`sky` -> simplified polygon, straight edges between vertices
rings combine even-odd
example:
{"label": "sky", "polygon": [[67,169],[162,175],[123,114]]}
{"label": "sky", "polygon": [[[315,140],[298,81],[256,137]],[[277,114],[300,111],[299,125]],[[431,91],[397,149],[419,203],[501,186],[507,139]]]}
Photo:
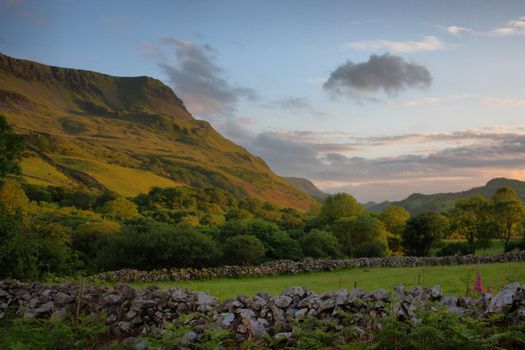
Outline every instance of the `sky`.
{"label": "sky", "polygon": [[0,0],[0,51],[11,56],[39,61],[46,64],[91,70],[118,76],[152,76],[171,86],[196,118],[207,120],[225,136],[263,158],[278,175],[308,178],[321,189],[329,193],[348,192],[362,202],[402,199],[412,193],[454,192],[482,185],[495,176],[525,180],[525,1],[490,0],[440,1],[293,1],[289,0],[243,1],[150,1]]}

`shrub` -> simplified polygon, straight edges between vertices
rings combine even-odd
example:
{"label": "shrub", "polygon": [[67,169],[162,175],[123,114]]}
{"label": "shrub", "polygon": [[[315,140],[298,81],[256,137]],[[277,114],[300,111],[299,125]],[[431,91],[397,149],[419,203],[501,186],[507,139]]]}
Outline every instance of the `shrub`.
{"label": "shrub", "polygon": [[364,257],[385,257],[387,254],[388,248],[385,243],[377,240],[365,242],[358,246],[354,252],[353,256],[357,258]]}
{"label": "shrub", "polygon": [[516,241],[509,241],[509,242],[505,248],[505,252],[510,252],[515,250],[519,251],[521,250],[525,250],[525,240],[518,240]]}
{"label": "shrub", "polygon": [[300,242],[305,256],[317,258],[339,258],[343,256],[341,252],[341,247],[336,237],[330,232],[323,231],[317,230],[313,230],[302,238]]}
{"label": "shrub", "polygon": [[225,261],[230,264],[237,265],[246,265],[253,264],[261,260],[265,254],[265,248],[262,242],[254,236],[250,235],[237,235],[237,236],[227,239],[224,245],[224,251]]}
{"label": "shrub", "polygon": [[442,256],[463,255],[473,254],[475,253],[475,249],[473,249],[471,245],[467,242],[451,242],[453,243],[448,243],[443,246],[436,254],[438,256]]}

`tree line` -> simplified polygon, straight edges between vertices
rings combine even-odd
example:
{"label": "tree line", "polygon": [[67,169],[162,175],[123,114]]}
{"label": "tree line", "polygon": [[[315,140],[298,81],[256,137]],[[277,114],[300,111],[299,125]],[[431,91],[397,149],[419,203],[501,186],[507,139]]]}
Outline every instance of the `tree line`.
{"label": "tree line", "polygon": [[437,244],[445,238],[455,238],[463,240],[444,246],[437,254],[472,254],[476,249],[489,247],[495,238],[502,239],[507,250],[514,247],[513,237],[523,238],[525,212],[523,203],[511,188],[501,188],[489,199],[479,196],[457,201],[454,209],[445,213],[428,212],[413,217],[403,208],[391,205],[378,214],[370,213],[350,195],[341,193],[328,197],[322,204],[304,213],[291,208],[281,208],[253,198],[239,198],[227,192],[214,188],[201,189],[189,187],[153,188],[149,192],[128,199],[113,193],[80,187],[70,188],[29,184],[21,180],[18,163],[24,148],[24,138],[14,132],[0,116],[0,267],[0,277],[41,278],[48,276],[81,274],[124,268],[150,269],[170,267],[203,267],[227,264],[254,264],[275,259],[374,257],[393,255],[429,255]]}

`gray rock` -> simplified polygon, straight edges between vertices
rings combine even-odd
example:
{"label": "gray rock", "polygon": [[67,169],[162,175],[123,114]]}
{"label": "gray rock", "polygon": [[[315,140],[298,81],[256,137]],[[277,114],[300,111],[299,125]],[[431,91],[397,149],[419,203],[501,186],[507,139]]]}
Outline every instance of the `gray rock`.
{"label": "gray rock", "polygon": [[442,291],[440,286],[438,285],[434,285],[430,290],[430,294],[433,299],[438,299],[442,297]]}
{"label": "gray rock", "polygon": [[308,311],[308,308],[302,308],[304,309],[297,310],[294,315],[294,318],[298,319],[303,318],[307,315]]}
{"label": "gray rock", "polygon": [[336,304],[336,300],[333,298],[329,299],[328,299],[321,301],[321,302],[318,309],[316,310],[320,313],[321,313],[326,310],[328,310],[334,308]]}
{"label": "gray rock", "polygon": [[384,289],[380,289],[382,288],[378,289],[372,294],[373,299],[376,300],[382,300],[380,301],[388,300],[389,296],[389,292]]}
{"label": "gray rock", "polygon": [[46,303],[31,311],[34,313],[38,315],[40,314],[47,313],[52,311],[54,307],[54,303],[53,302],[50,302]]}
{"label": "gray rock", "polygon": [[216,302],[216,298],[214,297],[212,297],[202,292],[197,292],[197,305],[214,305]]}
{"label": "gray rock", "polygon": [[117,304],[121,302],[122,298],[120,295],[116,294],[111,294],[106,296],[105,300],[107,304],[113,305]]}
{"label": "gray rock", "polygon": [[288,296],[284,295],[280,295],[272,298],[271,300],[274,304],[276,306],[283,309],[287,307],[291,304],[292,300],[292,298]]}
{"label": "gray rock", "polygon": [[501,312],[511,307],[514,301],[514,294],[516,294],[520,286],[519,283],[513,283],[504,287],[502,291],[496,295],[494,297],[489,303],[487,310],[490,313],[496,313]]}
{"label": "gray rock", "polygon": [[63,305],[71,303],[74,301],[74,297],[71,296],[62,292],[58,292],[54,297],[54,302],[59,305]]}
{"label": "gray rock", "polygon": [[286,339],[292,336],[293,334],[293,332],[281,332],[283,333],[278,333],[274,335],[274,338],[279,340],[282,339]]}

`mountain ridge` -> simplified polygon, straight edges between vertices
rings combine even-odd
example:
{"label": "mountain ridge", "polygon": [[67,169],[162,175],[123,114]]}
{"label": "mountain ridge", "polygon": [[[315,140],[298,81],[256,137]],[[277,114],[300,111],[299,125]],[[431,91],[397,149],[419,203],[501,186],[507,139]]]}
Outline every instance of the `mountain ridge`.
{"label": "mountain ridge", "polygon": [[[495,193],[498,188],[506,186],[512,187],[518,194],[521,199],[525,202],[525,182],[520,180],[503,178],[494,178],[490,180],[483,186],[474,187],[464,191],[429,194],[413,193],[403,200],[391,202],[391,204],[403,207],[413,215],[428,211],[445,211],[452,208],[458,199],[469,198],[475,195],[482,195],[488,199]],[[368,208],[371,212],[380,212],[383,208],[378,207],[385,202]]]}
{"label": "mountain ridge", "polygon": [[273,172],[262,159],[251,154],[244,148],[223,137],[207,122],[193,118],[175,92],[157,79],[146,77],[116,77],[96,72],[49,66],[0,54],[0,112],[17,131],[28,135],[29,148],[21,164],[25,178],[32,182],[51,185],[61,184],[71,186],[90,183],[82,180],[82,173],[106,188],[124,195],[133,195],[146,191],[153,186],[167,187],[185,185],[201,188],[216,187],[240,196],[248,196],[267,201],[281,207],[287,206],[305,210],[317,203],[312,197],[297,189]]}

